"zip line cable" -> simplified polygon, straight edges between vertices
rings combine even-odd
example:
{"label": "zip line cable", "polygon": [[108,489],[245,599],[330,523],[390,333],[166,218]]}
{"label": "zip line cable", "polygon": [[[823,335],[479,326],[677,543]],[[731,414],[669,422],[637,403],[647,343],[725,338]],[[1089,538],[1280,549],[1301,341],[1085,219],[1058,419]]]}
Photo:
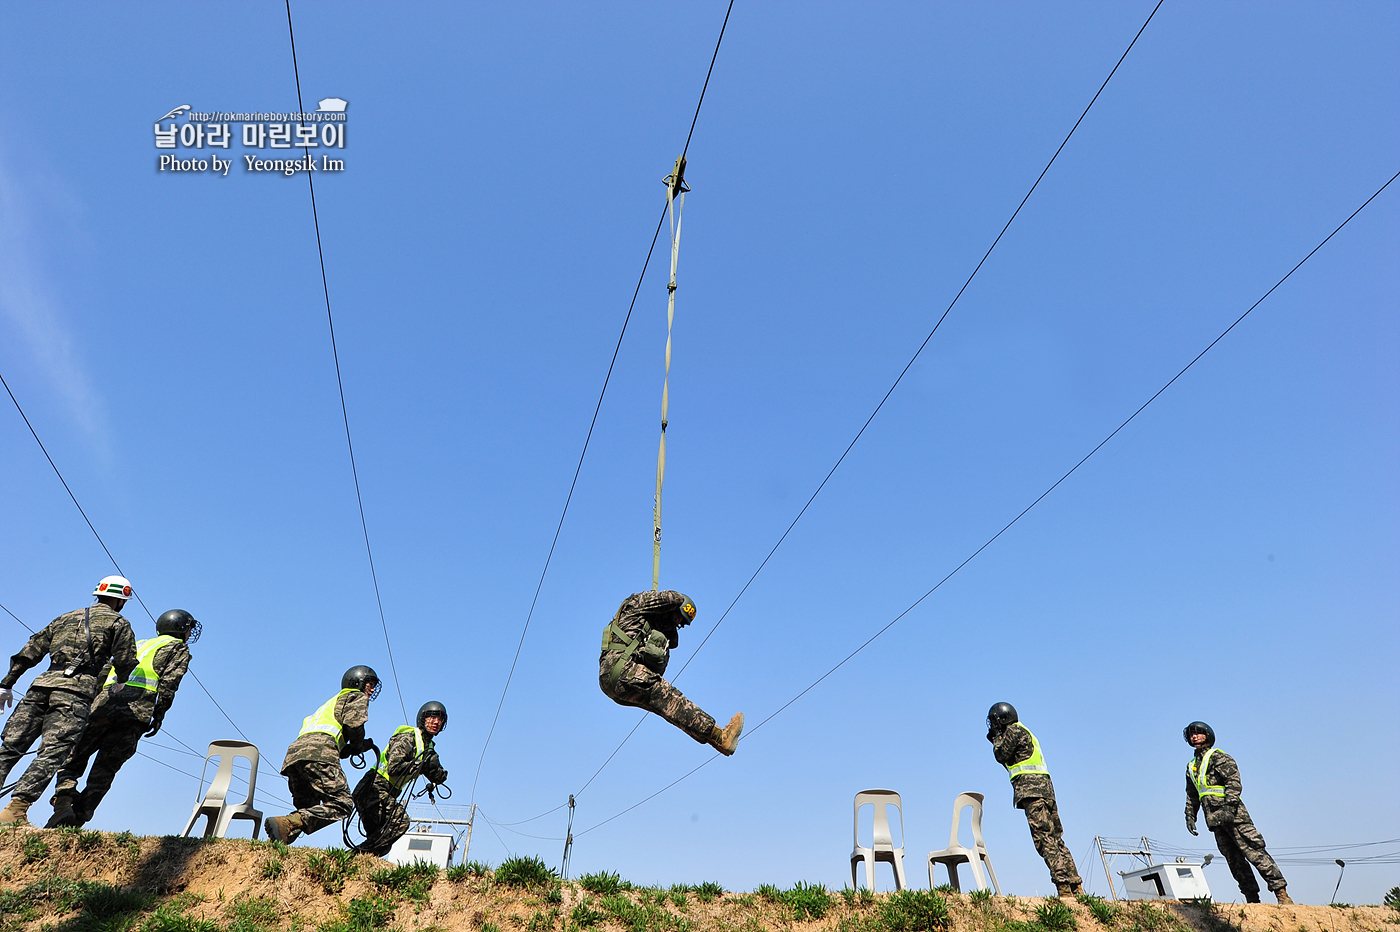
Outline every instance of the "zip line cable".
{"label": "zip line cable", "polygon": [[[839,468],[919,357],[977,275],[1100,96],[1149,24],[1164,1],[1159,1],[1126,48],[1112,69],[985,253],[928,334],[852,440],[792,521],[716,622],[673,677],[672,683],[680,677],[714,634],[782,545]],[[637,723],[583,787],[589,786],[638,729],[649,713],[643,713]],[[663,456],[664,452],[664,429],[663,425]],[[658,503],[660,481],[658,476]]]}
{"label": "zip line cable", "polygon": [[26,623],[6,607],[0,604],[0,609],[2,609],[12,618],[32,634],[37,633],[32,629]]}
{"label": "zip line cable", "polygon": [[[1400,176],[1398,171],[1381,186],[1258,299],[1140,406],[1080,460],[970,555],[909,606],[795,696],[758,723],[742,737],[740,741],[747,741],[760,729],[837,671],[921,604],[969,563],[989,547],[1072,475],[1134,420],[1292,276],[1300,268]],[[614,815],[576,834],[579,837],[629,812],[691,776],[720,756],[715,754],[688,772],[642,800]]]}
{"label": "zip line cable", "polygon": [[[356,465],[336,341],[317,211],[312,174],[309,169],[306,173],[310,196],[331,344],[353,480],[374,591],[392,674],[405,722],[410,721],[403,698],[392,650],[374,564]],[[299,113],[304,112],[290,6],[290,0],[286,0],[286,11],[297,92]],[[303,145],[304,153],[309,162],[309,146]]]}
{"label": "zip line cable", "polygon": [[[607,370],[563,508],[533,597],[501,696],[480,755],[474,778],[471,801],[474,805],[482,766],[516,668],[526,635],[554,554],[572,498],[619,352],[657,241],[667,215],[667,208],[663,206]],[[730,0],[695,111],[679,163],[683,162],[688,150],[734,3]]]}
{"label": "zip line cable", "polygon": [[[7,382],[0,374],[0,383],[5,389],[48,462],[96,539],[120,575],[126,578],[126,573],[120,566],[81,506],[71,488],[45,447]],[[246,742],[250,740],[228,714],[199,679],[192,669],[190,674],[224,717]],[[133,589],[133,595],[154,624],[155,617],[138,592]]]}

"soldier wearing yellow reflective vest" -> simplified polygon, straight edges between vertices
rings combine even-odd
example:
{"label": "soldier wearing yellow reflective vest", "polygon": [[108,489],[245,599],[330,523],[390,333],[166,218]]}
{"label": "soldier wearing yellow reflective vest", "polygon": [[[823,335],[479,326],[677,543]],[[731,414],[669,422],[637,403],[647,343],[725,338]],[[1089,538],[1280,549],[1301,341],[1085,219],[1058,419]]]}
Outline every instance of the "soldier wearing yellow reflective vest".
{"label": "soldier wearing yellow reflective vest", "polygon": [[1006,767],[1013,789],[1013,804],[1025,812],[1035,847],[1046,863],[1059,896],[1082,893],[1081,880],[1071,854],[1063,840],[1063,833],[1049,771],[1038,741],[1028,728],[1019,722],[1015,708],[1008,703],[1000,702],[990,708],[987,718],[988,730],[987,739],[993,744],[996,761]]}
{"label": "soldier wearing yellow reflective vest", "polygon": [[[75,826],[87,823],[110,788],[119,769],[135,754],[140,738],[154,736],[159,730],[192,659],[188,646],[198,640],[203,626],[188,612],[177,608],[163,613],[156,621],[157,637],[136,642],[137,666],[121,684],[109,664],[104,686],[92,704],[86,729],[65,766],[58,773],[53,801],[54,811],[46,827]],[[92,763],[85,788],[79,793],[78,784],[91,759]]]}
{"label": "soldier wearing yellow reflective vest", "polygon": [[1251,863],[1264,879],[1280,904],[1293,904],[1286,890],[1286,881],[1274,859],[1267,852],[1264,840],[1241,800],[1242,784],[1237,764],[1231,756],[1215,747],[1215,735],[1210,725],[1197,721],[1187,725],[1183,732],[1185,740],[1196,750],[1186,770],[1186,823],[1191,835],[1197,835],[1197,811],[1204,808],[1207,827],[1214,835],[1218,847],[1247,902],[1260,903],[1260,887],[1251,870]]}
{"label": "soldier wearing yellow reflective vest", "polygon": [[299,735],[288,749],[281,771],[286,776],[296,811],[287,815],[268,818],[265,823],[269,839],[289,844],[302,834],[308,834],[341,820],[353,811],[353,801],[340,761],[366,752],[376,746],[364,736],[369,704],[380,693],[381,683],[374,669],[358,664],[346,671],[342,678],[341,690],[305,719]]}
{"label": "soldier wearing yellow reflective vest", "polygon": [[400,725],[387,743],[378,765],[360,780],[353,793],[355,808],[360,817],[365,841],[356,847],[358,851],[383,857],[408,829],[409,821],[405,806],[399,799],[416,777],[423,775],[432,786],[445,783],[449,774],[441,765],[434,743],[446,726],[447,711],[442,703],[430,700],[417,711],[416,726]]}

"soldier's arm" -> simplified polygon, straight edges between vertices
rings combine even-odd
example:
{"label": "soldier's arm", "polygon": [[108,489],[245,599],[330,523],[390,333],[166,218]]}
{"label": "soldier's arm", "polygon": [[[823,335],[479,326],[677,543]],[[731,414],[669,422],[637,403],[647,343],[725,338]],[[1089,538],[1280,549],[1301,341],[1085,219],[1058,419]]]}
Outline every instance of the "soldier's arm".
{"label": "soldier's arm", "polygon": [[656,592],[648,592],[640,593],[633,597],[636,599],[637,610],[648,616],[663,616],[675,612],[685,600],[685,596],[681,593],[669,589]]}
{"label": "soldier's arm", "polygon": [[400,780],[412,770],[416,751],[416,743],[414,734],[405,732],[394,736],[389,740],[383,753],[386,759],[386,770],[394,780]]}
{"label": "soldier's arm", "polygon": [[337,721],[341,724],[345,747],[342,757],[365,753],[373,744],[366,739],[365,728],[368,717],[368,697],[362,692],[358,691],[344,695],[337,704],[335,714]]}
{"label": "soldier's arm", "polygon": [[183,677],[187,671],[192,658],[187,646],[182,642],[175,642],[162,647],[156,654],[153,664],[158,673],[159,683],[153,721],[161,721],[172,704]]}
{"label": "soldier's arm", "polygon": [[1199,795],[1188,769],[1186,776],[1186,799],[1185,814],[1188,822],[1194,822],[1201,805]]}
{"label": "soldier's arm", "polygon": [[448,778],[448,773],[441,765],[439,757],[436,750],[431,749],[425,752],[422,771],[428,780],[435,784],[444,784]]}
{"label": "soldier's arm", "polygon": [[1209,775],[1213,783],[1224,786],[1226,803],[1232,806],[1239,803],[1242,795],[1242,782],[1237,764],[1231,756],[1218,750],[1212,758],[1209,770]]}
{"label": "soldier's arm", "polygon": [[32,636],[21,649],[21,650],[11,657],[9,672],[0,681],[0,687],[11,689],[24,672],[36,665],[49,651],[52,641],[54,626],[58,623],[57,619]]}
{"label": "soldier's arm", "polygon": [[118,622],[114,629],[111,648],[111,659],[118,683],[125,683],[139,662],[134,635],[129,624],[125,619],[118,616]]}
{"label": "soldier's arm", "polygon": [[1007,727],[997,753],[997,760],[1005,766],[1013,765],[1029,758],[1033,752],[1033,743],[1028,730],[1018,722]]}

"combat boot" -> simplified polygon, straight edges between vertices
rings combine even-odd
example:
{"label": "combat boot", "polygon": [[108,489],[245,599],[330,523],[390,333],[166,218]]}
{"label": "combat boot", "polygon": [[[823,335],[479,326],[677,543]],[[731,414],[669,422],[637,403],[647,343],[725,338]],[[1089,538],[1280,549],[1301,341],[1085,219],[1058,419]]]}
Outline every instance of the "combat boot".
{"label": "combat boot", "polygon": [[84,821],[81,815],[74,809],[72,796],[62,795],[54,797],[53,802],[54,809],[53,814],[46,824],[44,828],[56,828],[68,826],[80,826]]}
{"label": "combat boot", "polygon": [[290,844],[303,833],[303,824],[299,813],[293,813],[284,817],[270,817],[265,822],[265,826],[268,837],[272,840],[286,844]]}
{"label": "combat boot", "polygon": [[22,800],[12,797],[9,803],[0,814],[0,825],[28,825],[27,812],[32,802]]}
{"label": "combat boot", "polygon": [[721,730],[718,726],[714,726],[708,743],[717,750],[726,756],[732,756],[736,748],[738,740],[744,725],[744,717],[742,713],[737,713],[732,718],[727,726]]}
{"label": "combat boot", "polygon": [[1259,893],[1257,891],[1252,893],[1245,893],[1245,903],[1259,903],[1261,902]]}
{"label": "combat boot", "polygon": [[1295,905],[1294,902],[1288,894],[1285,888],[1281,888],[1276,892],[1277,902],[1281,905]]}
{"label": "combat boot", "polygon": [[1075,884],[1064,884],[1056,883],[1056,897],[1067,897],[1074,895]]}

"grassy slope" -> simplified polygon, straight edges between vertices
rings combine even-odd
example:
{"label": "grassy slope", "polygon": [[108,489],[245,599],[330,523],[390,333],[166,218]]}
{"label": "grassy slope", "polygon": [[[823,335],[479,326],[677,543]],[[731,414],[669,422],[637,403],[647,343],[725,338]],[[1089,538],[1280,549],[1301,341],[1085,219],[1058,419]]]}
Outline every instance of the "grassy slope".
{"label": "grassy slope", "polygon": [[572,883],[517,888],[484,874],[396,871],[376,858],[239,840],[215,841],[22,828],[0,831],[0,930],[71,932],[253,932],[302,929],[338,932],[383,929],[497,932],[592,929],[602,932],[759,932],[765,930],[864,932],[945,929],[949,932],[1249,932],[1400,932],[1400,912],[1386,908],[1279,907],[1271,905],[1200,907],[1174,903],[1103,908],[1104,904],[1034,899],[922,893],[904,897],[838,895],[802,885],[789,892],[766,886],[751,894],[625,889],[599,894]]}

